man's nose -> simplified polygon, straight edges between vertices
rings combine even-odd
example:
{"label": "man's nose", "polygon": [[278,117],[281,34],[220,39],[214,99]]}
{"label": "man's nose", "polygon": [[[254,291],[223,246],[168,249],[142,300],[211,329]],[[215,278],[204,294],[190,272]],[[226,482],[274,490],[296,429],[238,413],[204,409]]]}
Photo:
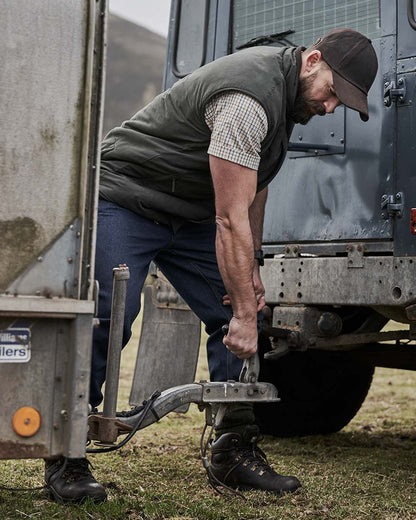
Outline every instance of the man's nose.
{"label": "man's nose", "polygon": [[340,103],[338,99],[334,97],[328,100],[323,103],[326,111],[326,113],[333,113],[335,109]]}

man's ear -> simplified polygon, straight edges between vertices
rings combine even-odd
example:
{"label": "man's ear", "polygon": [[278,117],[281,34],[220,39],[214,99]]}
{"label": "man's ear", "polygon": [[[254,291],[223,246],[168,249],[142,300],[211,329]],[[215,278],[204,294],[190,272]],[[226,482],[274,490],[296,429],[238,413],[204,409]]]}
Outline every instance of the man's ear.
{"label": "man's ear", "polygon": [[319,50],[315,49],[316,50],[312,50],[306,58],[305,63],[305,71],[309,73],[313,69],[319,64],[322,60],[321,52]]}

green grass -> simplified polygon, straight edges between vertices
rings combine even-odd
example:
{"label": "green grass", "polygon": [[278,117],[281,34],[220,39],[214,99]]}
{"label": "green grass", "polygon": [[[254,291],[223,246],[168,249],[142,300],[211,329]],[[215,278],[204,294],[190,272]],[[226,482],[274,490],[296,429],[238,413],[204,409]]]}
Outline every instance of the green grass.
{"label": "green grass", "polygon": [[[61,506],[47,501],[40,491],[25,493],[0,491],[0,520],[33,518],[42,520],[59,519],[159,520],[163,519],[202,520],[273,520],[329,519],[340,520],[416,520],[416,438],[415,417],[416,373],[389,369],[377,369],[374,381],[366,402],[352,422],[341,432],[332,435],[286,439],[266,438],[262,445],[274,467],[283,474],[294,474],[302,480],[304,486],[297,494],[278,498],[264,493],[246,492],[246,500],[228,494],[219,495],[207,486],[205,474],[199,459],[199,437],[203,423],[203,416],[193,404],[187,414],[171,414],[138,434],[133,441],[116,453],[91,456],[95,477],[107,487],[110,501],[102,505]],[[0,466],[0,483],[13,487],[42,485],[42,461],[1,461]],[[120,393],[120,408],[126,408],[134,362],[137,331],[136,336],[123,354],[122,379]],[[198,377],[207,378],[205,358],[201,356]]]}

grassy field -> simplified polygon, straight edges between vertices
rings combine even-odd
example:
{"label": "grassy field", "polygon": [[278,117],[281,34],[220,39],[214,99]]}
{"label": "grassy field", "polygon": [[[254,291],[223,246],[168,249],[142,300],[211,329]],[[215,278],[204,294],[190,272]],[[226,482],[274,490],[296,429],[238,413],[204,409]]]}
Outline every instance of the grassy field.
{"label": "grassy field", "polygon": [[[201,520],[296,520],[301,519],[368,520],[416,520],[416,432],[415,417],[416,373],[389,369],[378,369],[367,400],[353,421],[341,432],[332,435],[286,439],[266,438],[262,445],[272,464],[280,473],[298,475],[304,486],[297,494],[278,498],[264,493],[246,492],[246,500],[226,494],[220,496],[207,486],[205,474],[199,459],[199,438],[203,424],[203,416],[193,404],[187,414],[171,414],[158,423],[140,432],[133,441],[117,452],[92,456],[95,477],[107,487],[110,501],[101,505],[61,506],[47,501],[40,490],[24,493],[0,491],[0,520],[24,519],[29,518],[45,520],[53,519],[160,520],[164,519]],[[32,487],[42,485],[43,464],[40,460],[25,461],[1,461],[0,466],[0,483],[12,487]],[[122,382],[120,393],[120,407],[126,409],[137,341],[137,335],[123,353]],[[207,378],[205,358],[201,355],[198,378]]]}

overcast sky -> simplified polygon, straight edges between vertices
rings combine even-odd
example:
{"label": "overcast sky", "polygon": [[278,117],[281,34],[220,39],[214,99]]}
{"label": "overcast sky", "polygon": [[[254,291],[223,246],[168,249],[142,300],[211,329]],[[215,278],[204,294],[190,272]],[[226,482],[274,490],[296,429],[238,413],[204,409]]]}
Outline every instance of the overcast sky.
{"label": "overcast sky", "polygon": [[170,0],[109,0],[109,10],[113,13],[145,27],[163,36],[167,36],[168,30],[170,7]]}

